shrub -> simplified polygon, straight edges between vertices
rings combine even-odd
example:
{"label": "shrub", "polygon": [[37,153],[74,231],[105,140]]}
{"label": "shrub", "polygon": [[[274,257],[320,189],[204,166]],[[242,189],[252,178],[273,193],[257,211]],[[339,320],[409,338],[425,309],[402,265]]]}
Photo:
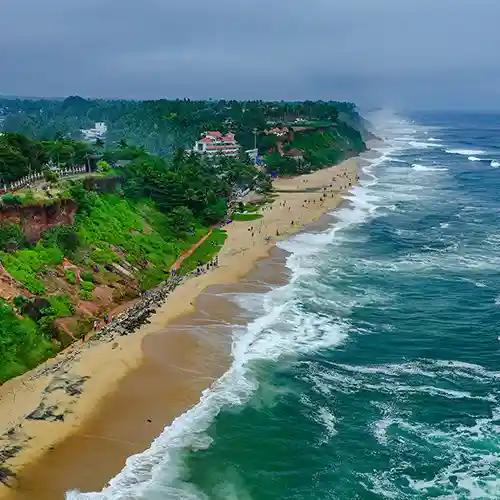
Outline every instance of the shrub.
{"label": "shrub", "polygon": [[171,227],[173,231],[184,233],[189,233],[193,231],[194,227],[194,219],[193,212],[188,208],[184,206],[178,206],[173,209],[170,214]]}
{"label": "shrub", "polygon": [[154,267],[156,268],[147,269],[141,274],[140,283],[141,289],[144,291],[153,288],[166,279],[167,275],[163,269]]}
{"label": "shrub", "polygon": [[82,289],[86,291],[92,292],[94,289],[95,288],[93,283],[91,282],[82,280],[80,283],[81,290]]}
{"label": "shrub", "polygon": [[28,302],[28,300],[25,296],[21,295],[17,295],[19,296],[14,297],[13,302],[16,308],[20,310],[21,310],[24,305]]}
{"label": "shrub", "polygon": [[59,177],[58,175],[55,171],[47,169],[43,173],[45,181],[46,181],[50,183],[55,183],[58,181]]}
{"label": "shrub", "polygon": [[73,225],[60,225],[52,228],[45,232],[44,237],[44,242],[49,245],[57,246],[63,251],[64,255],[71,255],[80,245],[80,239]]}
{"label": "shrub", "polygon": [[92,251],[90,256],[91,260],[98,264],[109,264],[114,262],[118,260],[118,256],[108,246],[103,248],[97,248],[93,251]]}
{"label": "shrub", "polygon": [[94,276],[92,272],[88,271],[83,271],[81,274],[81,280],[89,282],[94,283]]}
{"label": "shrub", "polygon": [[53,295],[48,297],[48,301],[50,305],[50,310],[46,312],[49,315],[57,318],[62,317],[66,317],[71,316],[74,312],[74,307],[68,295]]}
{"label": "shrub", "polygon": [[97,171],[102,172],[108,172],[111,168],[108,162],[104,160],[99,160],[97,163]]}
{"label": "shrub", "polygon": [[22,201],[20,197],[11,193],[5,193],[7,194],[3,195],[1,199],[4,204],[9,205],[21,205]]}
{"label": "shrub", "polygon": [[90,282],[86,281],[81,281],[80,284],[80,289],[79,294],[81,299],[86,300],[92,300],[93,296],[94,284]]}
{"label": "shrub", "polygon": [[76,274],[73,270],[67,269],[64,271],[65,273],[66,280],[71,284],[74,285],[77,283],[77,278]]}
{"label": "shrub", "polygon": [[54,353],[54,348],[51,342],[37,331],[35,322],[30,319],[19,318],[14,312],[10,305],[0,298],[0,384],[10,378],[20,374],[36,365],[50,356]]}
{"label": "shrub", "polygon": [[20,225],[8,222],[0,224],[0,250],[6,251],[10,251],[21,248],[26,245],[26,240],[22,229]]}
{"label": "shrub", "polygon": [[45,287],[38,274],[44,271],[48,268],[58,265],[62,262],[63,254],[57,247],[47,247],[39,242],[34,248],[18,250],[11,253],[1,253],[0,258],[5,268],[15,279],[21,283],[31,292],[39,295],[45,291]]}
{"label": "shrub", "polygon": [[204,214],[204,219],[208,224],[212,224],[216,223],[220,221],[225,217],[227,210],[227,204],[225,199],[221,198],[212,204],[207,207]]}

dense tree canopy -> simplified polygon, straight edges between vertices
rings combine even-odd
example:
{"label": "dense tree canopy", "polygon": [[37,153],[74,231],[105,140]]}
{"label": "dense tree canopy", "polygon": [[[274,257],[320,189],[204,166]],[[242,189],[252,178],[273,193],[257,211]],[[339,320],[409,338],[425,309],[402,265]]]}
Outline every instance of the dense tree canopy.
{"label": "dense tree canopy", "polygon": [[287,123],[297,119],[336,123],[341,120],[355,127],[362,127],[362,120],[352,103],[329,101],[279,102],[223,100],[215,101],[193,101],[188,99],[144,101],[104,100],[87,100],[75,95],[63,101],[55,100],[16,100],[0,99],[0,109],[5,115],[3,130],[22,133],[30,137],[42,140],[53,139],[59,134],[76,139],[81,139],[81,129],[91,128],[96,121],[104,121],[109,126],[105,146],[113,150],[123,140],[129,145],[140,146],[153,153],[163,155],[174,152],[175,148],[192,146],[195,138],[203,131],[213,129],[225,131],[232,130],[245,150],[254,147],[254,129],[263,130],[272,123]]}
{"label": "dense tree canopy", "polygon": [[19,133],[5,133],[0,136],[0,178],[3,182],[8,183],[16,180],[30,173],[38,172],[42,171],[45,165],[50,161],[62,166],[68,165],[81,164],[85,163],[87,156],[91,151],[88,145],[81,142],[68,139],[61,139],[49,141],[41,141],[33,140]]}
{"label": "dense tree canopy", "polygon": [[171,212],[180,207],[187,209],[196,217],[206,223],[214,223],[220,221],[226,213],[227,203],[233,192],[256,187],[264,190],[270,187],[267,178],[252,165],[246,164],[238,159],[222,158],[210,159],[194,154],[185,154],[180,152],[168,161],[153,155],[143,154],[128,165],[124,172],[124,187],[127,195],[134,198],[140,198],[144,197],[152,199],[163,212]]}

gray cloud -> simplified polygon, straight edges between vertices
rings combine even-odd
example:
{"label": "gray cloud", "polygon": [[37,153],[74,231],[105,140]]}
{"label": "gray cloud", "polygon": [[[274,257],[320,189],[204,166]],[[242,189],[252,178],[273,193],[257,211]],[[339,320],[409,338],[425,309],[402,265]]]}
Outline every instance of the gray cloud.
{"label": "gray cloud", "polygon": [[99,0],[0,0],[0,94],[63,96],[71,94],[100,97],[148,98],[165,97],[215,97],[281,99],[350,99],[365,105],[386,105],[427,108],[500,108],[500,31],[498,27],[500,4],[498,0],[272,0],[219,0],[215,2],[196,0]]}

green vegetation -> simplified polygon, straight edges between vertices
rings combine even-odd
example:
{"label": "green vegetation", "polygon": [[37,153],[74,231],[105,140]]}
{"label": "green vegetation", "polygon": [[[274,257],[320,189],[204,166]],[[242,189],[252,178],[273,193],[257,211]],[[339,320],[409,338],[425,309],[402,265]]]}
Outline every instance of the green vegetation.
{"label": "green vegetation", "polygon": [[212,160],[193,154],[189,155],[179,151],[170,162],[151,155],[143,155],[130,163],[124,171],[124,192],[131,199],[151,199],[162,212],[169,214],[172,228],[176,231],[188,233],[195,220],[207,225],[216,223],[223,219],[227,210],[227,201],[235,189],[255,188],[261,190],[267,188],[267,176],[256,170],[254,166],[237,159],[227,158]]}
{"label": "green vegetation", "polygon": [[67,269],[64,272],[67,282],[73,285],[75,285],[77,282],[77,278],[76,274],[73,270]]}
{"label": "green vegetation", "polygon": [[[5,134],[0,136],[0,182],[8,183],[34,172],[43,172],[51,189],[28,188],[1,196],[0,208],[55,205],[61,200],[72,199],[78,208],[73,225],[60,225],[47,231],[35,245],[27,243],[21,226],[10,223],[0,224],[0,262],[7,272],[31,294],[21,295],[9,302],[0,299],[0,382],[31,368],[72,341],[72,337],[63,331],[68,327],[76,338],[90,330],[94,317],[76,305],[82,300],[98,300],[106,294],[116,302],[153,287],[169,277],[169,270],[178,257],[223,220],[234,197],[249,190],[270,194],[270,177],[251,164],[245,154],[238,158],[209,158],[184,152],[204,130],[234,131],[243,150],[253,148],[255,139],[260,153],[265,155],[268,171],[286,175],[309,171],[334,163],[364,149],[362,120],[352,104],[333,102],[280,103],[255,101],[149,101],[139,102],[92,100],[72,97],[62,101],[0,100]],[[210,235],[183,263],[181,272],[188,273],[211,260],[221,248],[228,235],[216,227]],[[63,166],[90,162],[99,172],[76,180],[58,179],[45,165],[50,162]],[[95,121],[106,121],[109,129],[106,141],[91,145],[80,142],[82,128],[89,128]],[[233,215],[233,220],[252,221],[260,218],[259,204],[241,204]],[[296,130],[283,140],[260,132],[255,138],[254,129],[261,131],[274,125],[285,125]],[[75,266],[63,271],[61,264],[66,257]]]}
{"label": "green vegetation", "polygon": [[[81,142],[60,138],[49,140],[33,140],[19,133],[4,133],[0,138],[0,178],[3,183],[9,183],[32,173],[44,171],[44,165],[51,161],[62,166],[78,164],[84,164],[90,152],[89,146]],[[47,171],[46,175],[50,177],[54,174]],[[3,201],[7,203],[4,195]],[[56,180],[50,178],[46,180]]]}
{"label": "green vegetation", "polygon": [[22,230],[20,226],[16,224],[7,222],[0,224],[0,251],[10,251],[21,248],[25,245],[26,239]]}
{"label": "green vegetation", "polygon": [[232,220],[237,221],[251,221],[256,220],[262,218],[262,214],[252,213],[233,213],[231,216]]}
{"label": "green vegetation", "polygon": [[80,283],[80,288],[79,295],[82,300],[92,300],[93,296],[93,291],[95,287],[93,283],[91,282],[82,280]]}
{"label": "green vegetation", "polygon": [[49,339],[38,330],[35,322],[29,318],[18,317],[11,306],[0,298],[0,383],[20,374],[29,369],[34,367],[42,361],[54,353],[54,348]]}
{"label": "green vegetation", "polygon": [[[334,126],[325,127],[317,129],[313,128],[294,133],[293,141],[284,144],[284,156],[275,151],[266,155],[267,169],[270,173],[274,172],[280,175],[291,175],[309,172],[330,165],[335,165],[350,156],[364,151],[366,147],[360,132],[340,121]],[[286,155],[291,151],[298,152],[303,156],[294,158]]]}
{"label": "green vegetation", "polygon": [[67,295],[52,295],[48,297],[48,301],[50,305],[50,310],[46,310],[45,313],[56,318],[65,317],[71,316],[74,312],[74,307],[69,296]]}
{"label": "green vegetation", "polygon": [[43,240],[46,245],[58,247],[61,249],[64,255],[69,256],[73,254],[80,244],[79,237],[74,226],[62,225],[51,228],[43,234]]}
{"label": "green vegetation", "polygon": [[199,265],[203,265],[209,262],[217,254],[227,238],[227,233],[220,229],[214,229],[208,238],[187,258],[183,261],[181,269],[182,273],[189,273],[196,269]]}
{"label": "green vegetation", "polygon": [[359,132],[344,124],[340,123],[335,127],[316,131],[308,131],[296,134],[294,141],[290,142],[290,147],[299,149],[304,151],[304,160],[310,164],[312,168],[318,168],[323,166],[336,164],[346,158],[348,154],[354,154],[365,150],[365,145]]}
{"label": "green vegetation", "polygon": [[39,242],[34,248],[18,250],[12,253],[0,252],[0,260],[5,268],[15,279],[21,283],[32,293],[37,294],[41,294],[45,292],[45,286],[39,274],[51,267],[59,265],[62,261],[63,257],[63,253],[59,248],[51,246],[45,246],[43,242]]}
{"label": "green vegetation", "polygon": [[[342,121],[359,130],[363,129],[364,124],[353,103],[332,101],[278,102],[222,100],[216,101],[193,101],[188,99],[147,101],[89,100],[74,96],[63,101],[55,100],[43,100],[35,101],[16,99],[0,99],[0,106],[6,115],[3,126],[5,131],[21,133],[38,140],[53,140],[62,136],[81,140],[81,129],[88,129],[97,121],[105,121],[108,127],[104,150],[106,162],[133,158],[142,149],[160,155],[172,154],[177,148],[192,147],[194,140],[203,130],[233,130],[244,149],[254,148],[254,129],[263,130],[273,124],[281,124],[303,126],[331,126]],[[258,149],[266,152],[273,140],[271,136],[258,135]],[[64,151],[64,142],[53,149]],[[66,153],[61,161],[68,158]]]}

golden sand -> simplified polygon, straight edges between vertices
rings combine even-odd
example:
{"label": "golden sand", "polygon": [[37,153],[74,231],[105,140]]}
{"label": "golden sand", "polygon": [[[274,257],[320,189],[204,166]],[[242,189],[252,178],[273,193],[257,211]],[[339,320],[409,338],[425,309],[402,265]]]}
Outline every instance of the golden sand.
{"label": "golden sand", "polygon": [[[168,423],[199,400],[200,393],[226,370],[230,362],[230,336],[224,328],[224,318],[233,320],[238,313],[212,295],[206,293],[197,301],[201,293],[211,287],[237,283],[248,274],[259,260],[269,255],[276,242],[314,222],[341,202],[344,194],[357,179],[357,162],[353,158],[337,166],[294,178],[275,180],[274,185],[277,195],[273,203],[264,207],[261,220],[234,222],[226,227],[228,238],[219,255],[219,267],[185,282],[174,290],[149,323],[132,335],[118,338],[110,342],[98,340],[76,344],[35,370],[8,382],[0,387],[0,450],[12,450],[11,457],[3,457],[3,466],[17,474],[13,489],[0,485],[0,499],[62,499],[67,488],[76,488],[86,491],[100,489],[122,468],[127,457],[146,448]],[[41,403],[55,415],[62,415],[63,420],[50,421],[25,419]],[[75,382],[79,391],[72,390],[71,382]],[[80,385],[81,377],[89,377]]]}

